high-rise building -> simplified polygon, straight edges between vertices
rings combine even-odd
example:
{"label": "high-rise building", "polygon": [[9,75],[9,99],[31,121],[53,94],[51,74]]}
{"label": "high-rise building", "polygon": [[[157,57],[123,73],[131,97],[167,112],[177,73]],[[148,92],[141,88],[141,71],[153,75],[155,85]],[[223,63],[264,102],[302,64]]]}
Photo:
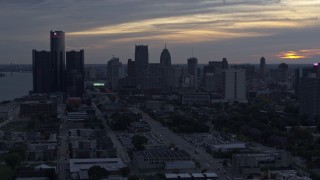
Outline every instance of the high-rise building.
{"label": "high-rise building", "polygon": [[136,84],[138,89],[144,89],[146,80],[147,80],[147,75],[149,59],[148,46],[144,45],[136,45],[135,48],[135,55],[136,73]]}
{"label": "high-rise building", "polygon": [[50,31],[50,47],[52,55],[53,71],[53,87],[55,91],[64,91],[65,87],[65,33],[62,31]]}
{"label": "high-rise building", "polygon": [[196,90],[198,86],[197,87],[198,83],[198,59],[194,57],[190,58],[188,60],[188,75],[194,76],[194,78],[192,79],[194,82],[190,83],[194,85],[194,89]]}
{"label": "high-rise building", "polygon": [[300,81],[299,86],[299,93],[300,113],[302,114],[306,114],[310,120],[319,119],[320,117],[320,78],[316,78],[315,72],[312,78],[312,76],[306,77],[301,77],[299,81]]}
{"label": "high-rise building", "polygon": [[71,51],[66,53],[66,91],[68,95],[76,97],[81,97],[84,92],[84,78],[85,74],[84,67],[84,50],[80,50],[79,52],[75,51]]}
{"label": "high-rise building", "polygon": [[53,83],[53,77],[52,56],[51,52],[45,51],[39,51],[33,50],[32,53],[33,59],[32,63],[33,67],[33,92],[36,93],[49,93],[54,92]]}
{"label": "high-rise building", "polygon": [[205,90],[210,91],[214,91],[216,87],[215,82],[215,78],[214,73],[206,73],[205,76],[204,86]]}
{"label": "high-rise building", "polygon": [[161,53],[160,58],[160,62],[161,66],[166,67],[171,67],[171,55],[168,49],[165,47]]}
{"label": "high-rise building", "polygon": [[222,63],[222,69],[228,69],[229,65],[228,66],[228,62],[226,58],[223,58]]}
{"label": "high-rise building", "polygon": [[168,91],[172,86],[173,82],[172,76],[173,74],[173,70],[171,64],[171,55],[168,49],[165,47],[161,53],[160,58],[160,63],[162,71],[163,86],[162,90],[164,91]]}
{"label": "high-rise building", "polygon": [[260,62],[260,76],[263,80],[265,78],[266,68],[266,61],[264,57],[261,57]]}
{"label": "high-rise building", "polygon": [[122,78],[122,64],[119,60],[119,58],[112,57],[108,62],[107,65],[107,81],[109,85],[112,90],[117,91],[118,89],[118,83],[120,78]]}
{"label": "high-rise building", "polygon": [[146,94],[159,94],[164,88],[164,84],[165,80],[163,78],[163,69],[160,63],[150,63],[148,67],[147,75],[147,79],[144,90]]}
{"label": "high-rise building", "polygon": [[228,101],[235,102],[246,103],[247,101],[246,82],[246,77],[245,70],[241,69],[227,69],[229,70],[224,70],[223,73],[224,77],[223,82],[224,94],[223,92],[224,99]]}
{"label": "high-rise building", "polygon": [[[211,91],[215,91],[217,93],[222,93],[223,85],[223,81],[222,83],[223,78],[223,74],[222,73],[224,69],[228,69],[229,67],[228,62],[226,58],[222,58],[224,59],[221,61],[209,61],[209,65],[203,67],[203,83],[206,89]],[[212,81],[214,82],[209,82]],[[208,74],[210,75],[207,75]],[[210,79],[207,79],[208,78]]]}
{"label": "high-rise building", "polygon": [[[315,73],[315,71],[313,67],[301,67],[297,69],[295,69],[294,80],[293,86],[295,90],[296,95],[300,94],[299,93],[300,79],[303,77],[307,78],[308,76],[309,78],[309,74],[314,73]],[[316,62],[315,64],[317,64]]]}
{"label": "high-rise building", "polygon": [[131,78],[135,78],[136,76],[136,65],[135,63],[137,62],[133,61],[131,60],[133,59],[128,59],[127,68],[127,75]]}
{"label": "high-rise building", "polygon": [[319,73],[320,65],[319,63],[315,63],[314,62],[313,67],[306,67],[296,70],[296,74],[298,79],[297,85],[298,91],[295,92],[298,94],[300,106],[300,114],[304,114],[308,115],[309,120],[319,120],[320,116],[320,80]]}
{"label": "high-rise building", "polygon": [[85,79],[87,79],[92,80],[96,78],[96,72],[95,67],[87,67],[89,68],[85,68]]}
{"label": "high-rise building", "polygon": [[284,63],[280,63],[282,64],[279,64],[278,69],[271,69],[269,75],[273,80],[280,82],[282,81],[282,82],[287,80],[287,77],[288,65]]}

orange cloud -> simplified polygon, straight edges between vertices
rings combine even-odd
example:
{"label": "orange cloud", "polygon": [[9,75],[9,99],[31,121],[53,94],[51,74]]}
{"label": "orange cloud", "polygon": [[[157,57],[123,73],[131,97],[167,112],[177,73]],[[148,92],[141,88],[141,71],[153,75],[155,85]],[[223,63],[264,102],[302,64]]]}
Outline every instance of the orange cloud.
{"label": "orange cloud", "polygon": [[291,59],[293,60],[298,59],[311,58],[317,55],[320,55],[320,49],[302,49],[304,50],[292,51],[281,52],[276,56],[282,59]]}

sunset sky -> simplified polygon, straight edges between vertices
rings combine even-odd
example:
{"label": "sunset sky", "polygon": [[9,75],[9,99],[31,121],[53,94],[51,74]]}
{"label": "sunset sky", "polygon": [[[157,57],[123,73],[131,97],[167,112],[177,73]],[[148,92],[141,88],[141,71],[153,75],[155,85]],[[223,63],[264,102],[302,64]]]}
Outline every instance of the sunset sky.
{"label": "sunset sky", "polygon": [[192,56],[192,52],[199,59],[199,63],[203,64],[213,60],[220,60],[225,56],[230,63],[258,63],[261,56],[265,56],[268,63],[310,63],[320,61],[320,0],[0,0],[0,22],[1,26],[0,45],[0,64],[6,64],[10,62],[28,64],[32,62],[31,49],[44,50],[49,50],[49,30],[62,30],[66,32],[66,42],[67,50],[76,49],[85,49],[85,63],[91,64],[100,63],[106,63],[113,55],[120,58],[122,62],[126,63],[127,59],[134,57],[134,44],[149,44],[150,62],[159,62],[160,54],[166,43],[172,57],[172,62],[176,64],[186,63],[188,57]]}

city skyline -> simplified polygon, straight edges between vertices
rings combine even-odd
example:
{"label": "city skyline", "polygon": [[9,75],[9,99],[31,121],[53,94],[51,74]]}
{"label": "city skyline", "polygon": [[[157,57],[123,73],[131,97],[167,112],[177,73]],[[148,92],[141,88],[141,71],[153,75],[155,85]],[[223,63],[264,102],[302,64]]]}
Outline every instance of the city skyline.
{"label": "city skyline", "polygon": [[267,64],[292,63],[300,64],[316,62],[320,57],[320,40],[317,34],[320,30],[319,13],[316,7],[320,6],[320,0],[310,0],[306,2],[302,0],[254,0],[247,2],[243,0],[213,1],[201,0],[196,2],[179,0],[174,2],[170,1],[154,2],[143,0],[124,0],[120,2],[111,0],[90,2],[69,0],[65,1],[31,0],[27,2],[2,0],[0,9],[1,21],[3,28],[0,38],[0,46],[3,51],[0,56],[0,64],[8,64],[12,62],[16,64],[32,64],[32,49],[41,49],[50,50],[47,43],[49,30],[61,30],[66,32],[66,50],[76,49],[74,50],[86,49],[86,64],[106,64],[112,55],[119,57],[122,63],[126,63],[128,58],[134,58],[134,44],[148,44],[149,50],[149,63],[159,62],[161,53],[166,43],[171,55],[173,64],[186,64],[188,58],[193,55],[198,58],[200,64],[205,64],[213,60],[220,60],[225,56],[231,64],[246,63],[258,64],[261,57],[265,56]]}

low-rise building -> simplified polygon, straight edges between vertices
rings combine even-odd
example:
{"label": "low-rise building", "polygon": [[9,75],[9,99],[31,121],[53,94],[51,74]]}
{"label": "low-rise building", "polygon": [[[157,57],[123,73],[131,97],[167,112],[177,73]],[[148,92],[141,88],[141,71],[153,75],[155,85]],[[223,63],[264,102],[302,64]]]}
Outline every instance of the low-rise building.
{"label": "low-rise building", "polygon": [[182,150],[173,150],[166,148],[162,148],[158,149],[151,149],[142,151],[138,151],[134,153],[133,157],[133,161],[137,166],[140,169],[161,169],[165,168],[165,164],[168,162],[181,161],[190,161],[191,157],[186,151]]}
{"label": "low-rise building", "polygon": [[20,116],[24,116],[29,117],[33,115],[39,114],[56,115],[57,113],[57,106],[56,102],[50,101],[27,101],[20,104]]}
{"label": "low-rise building", "polygon": [[88,170],[93,166],[99,166],[105,169],[113,175],[119,173],[121,169],[126,167],[126,166],[120,158],[93,158],[91,159],[70,159],[70,175],[71,179],[88,179]]}
{"label": "low-rise building", "polygon": [[214,180],[218,179],[218,175],[216,173],[210,172],[206,172],[208,173],[167,173],[165,174],[165,178],[168,180]]}
{"label": "low-rise building", "polygon": [[28,159],[31,161],[49,161],[56,160],[57,156],[57,143],[31,143],[30,145],[29,143],[28,150],[29,154],[28,155]]}
{"label": "low-rise building", "polygon": [[191,161],[180,161],[166,162],[165,165],[165,170],[180,170],[195,169],[195,165],[194,161],[190,160]]}
{"label": "low-rise building", "polygon": [[209,145],[209,149],[213,152],[228,152],[236,150],[242,150],[246,149],[246,145],[243,143],[231,143],[229,144],[215,144]]}
{"label": "low-rise building", "polygon": [[232,159],[232,167],[234,171],[245,176],[253,174],[260,174],[261,168],[266,167],[288,167],[290,164],[290,160],[291,158],[289,153],[285,151],[272,151],[268,152],[261,153],[241,154],[233,154]]}
{"label": "low-rise building", "polygon": [[304,176],[300,176],[296,170],[269,170],[268,173],[268,179],[281,180],[312,180],[311,178]]}

